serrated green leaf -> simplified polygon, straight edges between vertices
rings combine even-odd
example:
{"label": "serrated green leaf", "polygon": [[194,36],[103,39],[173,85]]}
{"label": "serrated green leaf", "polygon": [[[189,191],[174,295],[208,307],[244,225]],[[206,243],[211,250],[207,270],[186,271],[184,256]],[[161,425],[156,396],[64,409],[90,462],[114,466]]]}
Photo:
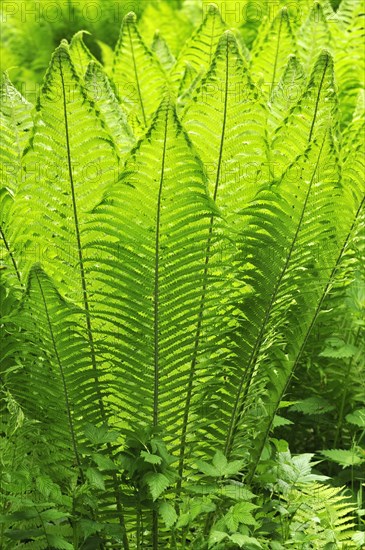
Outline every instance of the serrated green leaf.
{"label": "serrated green leaf", "polygon": [[288,419],[285,418],[278,415],[275,415],[275,417],[272,424],[273,428],[279,427],[287,425],[291,425],[294,423]]}
{"label": "serrated green leaf", "polygon": [[236,460],[228,463],[224,469],[224,475],[228,476],[232,476],[237,474],[241,471],[245,464],[245,460]]}
{"label": "serrated green leaf", "polygon": [[195,463],[199,471],[208,476],[214,477],[218,477],[221,475],[218,469],[212,465],[208,463],[201,460],[197,460]]}
{"label": "serrated green leaf", "polygon": [[361,428],[365,428],[365,408],[363,408],[353,411],[353,412],[346,415],[346,421],[352,424],[356,425]]}
{"label": "serrated green leaf", "polygon": [[228,463],[227,459],[221,451],[217,451],[214,456],[212,461],[213,465],[218,472],[219,470],[220,475],[223,475],[225,469]]}
{"label": "serrated green leaf", "polygon": [[332,461],[340,465],[344,468],[357,465],[365,462],[365,457],[361,457],[355,450],[349,450],[333,449],[331,450],[325,450],[321,451],[321,454]]}
{"label": "serrated green leaf", "polygon": [[228,485],[224,485],[219,488],[217,492],[222,495],[228,498],[235,500],[250,500],[256,496],[253,493],[245,487],[239,484],[230,484]]}
{"label": "serrated green leaf", "polygon": [[151,123],[151,117],[158,107],[166,85],[166,76],[157,58],[149,49],[144,42],[137,28],[135,14],[131,12],[124,18],[119,39],[116,47],[113,68],[113,78],[119,99],[123,107],[132,115],[136,117],[137,121],[136,131],[141,133]]}
{"label": "serrated green leaf", "polygon": [[105,486],[104,479],[103,475],[97,470],[94,468],[89,467],[86,471],[86,476],[92,487],[93,487],[102,491],[105,490]]}
{"label": "serrated green leaf", "polygon": [[162,502],[159,506],[159,512],[165,524],[168,529],[172,527],[176,521],[178,516],[174,507],[171,503],[167,502]]}
{"label": "serrated green leaf", "polygon": [[244,535],[237,533],[234,534],[230,536],[230,540],[236,544],[238,544],[240,548],[247,548],[247,550],[255,549],[256,548],[260,549],[263,547],[262,546],[259,541],[255,538]]}
{"label": "serrated green leaf", "polygon": [[154,501],[158,499],[164,491],[170,484],[169,480],[164,474],[160,473],[155,473],[149,472],[144,476],[144,480],[145,480],[149,488]]}
{"label": "serrated green leaf", "polygon": [[152,464],[161,464],[162,460],[162,457],[159,456],[145,451],[141,451],[140,455],[144,460],[146,462]]}
{"label": "serrated green leaf", "polygon": [[107,427],[100,427],[94,426],[89,423],[85,426],[84,431],[85,437],[92,443],[95,445],[101,445],[106,443],[110,443],[116,441],[118,437],[118,433],[114,431],[109,431]]}
{"label": "serrated green leaf", "polygon": [[117,468],[116,464],[107,456],[103,455],[99,453],[92,453],[92,458],[100,470],[116,470]]}
{"label": "serrated green leaf", "polygon": [[303,412],[303,414],[314,415],[324,414],[334,409],[333,405],[332,405],[325,399],[321,397],[313,396],[315,397],[310,397],[303,400],[297,402],[288,409],[291,411]]}
{"label": "serrated green leaf", "polygon": [[209,537],[208,547],[211,548],[216,544],[222,542],[223,540],[228,538],[229,536],[227,533],[213,530],[210,534]]}

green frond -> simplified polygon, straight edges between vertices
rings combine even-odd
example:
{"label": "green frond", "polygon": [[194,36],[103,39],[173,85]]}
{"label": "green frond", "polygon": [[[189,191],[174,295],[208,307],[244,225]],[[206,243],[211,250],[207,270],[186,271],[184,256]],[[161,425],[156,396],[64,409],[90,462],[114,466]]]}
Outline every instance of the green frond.
{"label": "green frond", "polygon": [[[162,103],[146,136],[131,153],[120,179],[93,213],[93,221],[89,227],[91,240],[87,246],[87,270],[90,274],[94,313],[103,323],[101,330],[106,339],[105,352],[109,356],[121,385],[117,404],[125,422],[149,423],[163,426],[176,446],[178,441],[178,429],[181,424],[182,404],[186,396],[188,375],[199,309],[199,298],[203,284],[204,264],[201,259],[204,254],[212,210],[206,194],[206,183],[202,166],[180,124],[167,97]],[[110,337],[116,342],[112,349],[107,345]],[[175,393],[172,388],[181,387],[181,392]],[[104,236],[102,240],[97,236],[101,230]]]}
{"label": "green frond", "polygon": [[96,58],[92,55],[90,51],[85,44],[83,39],[84,35],[91,34],[86,31],[78,31],[72,38],[69,49],[71,59],[74,67],[78,74],[81,79],[84,78],[87,69],[90,62],[99,63]]}
{"label": "green frond", "polygon": [[156,31],[154,35],[152,44],[151,48],[153,52],[155,52],[163,68],[168,71],[173,67],[176,61],[175,57],[173,56],[165,39],[160,33],[160,31]]}
{"label": "green frond", "polygon": [[271,147],[271,165],[276,179],[280,177],[284,170],[300,155],[304,152],[311,141],[316,138],[320,139],[337,118],[338,104],[334,80],[333,57],[325,50],[320,55],[317,60],[308,83],[300,98],[291,108],[282,125],[276,130]]}
{"label": "green frond", "polygon": [[21,272],[26,274],[32,264],[40,261],[48,273],[58,281],[64,291],[69,292],[74,288],[76,300],[80,302],[80,295],[74,282],[74,270],[79,263],[80,241],[79,234],[89,211],[100,201],[104,192],[118,176],[119,160],[115,145],[106,128],[104,120],[87,94],[73,66],[67,45],[63,43],[55,52],[44,82],[37,108],[37,116],[30,143],[22,159],[22,178],[17,195],[17,204],[12,217],[10,237],[16,250]]}
{"label": "green frond", "polygon": [[96,40],[97,45],[100,47],[101,53],[101,58],[104,69],[108,77],[111,78],[114,59],[114,51],[109,45],[102,41],[98,40]]}
{"label": "green frond", "polygon": [[362,0],[342,0],[339,7],[337,11],[337,18],[340,23],[346,27],[350,27],[353,23],[355,19],[361,12],[363,8]]}
{"label": "green frond", "polygon": [[291,537],[288,542],[288,547],[294,548],[306,542],[310,544],[312,549],[319,550],[328,546],[344,549],[359,548],[352,539],[354,532],[355,520],[354,515],[355,507],[343,493],[344,488],[332,487],[315,482],[310,484],[306,484],[292,491],[284,499],[297,509],[290,523]]}
{"label": "green frond", "polygon": [[147,44],[152,44],[156,29],[161,33],[173,56],[176,56],[185,42],[190,36],[193,28],[191,23],[184,13],[180,10],[173,9],[169,2],[163,1],[149,3],[144,11],[139,24],[143,38]]}
{"label": "green frond", "polygon": [[220,38],[223,33],[227,28],[216,6],[212,3],[208,8],[205,18],[200,26],[182,48],[178,57],[175,65],[171,73],[171,80],[176,87],[180,87],[180,82],[184,74],[187,62],[199,73],[203,70],[205,73],[208,69],[212,61]]}
{"label": "green frond", "polygon": [[81,311],[72,307],[63,300],[49,279],[39,266],[34,266],[30,273],[25,297],[18,315],[18,323],[24,334],[22,345],[25,349],[24,367],[15,373],[10,371],[7,377],[7,383],[13,394],[21,405],[27,417],[37,421],[45,436],[55,445],[61,445],[57,452],[60,464],[66,467],[74,460],[81,471],[81,457],[78,448],[83,429],[82,417],[96,425],[100,420],[97,410],[90,403],[88,407],[80,399],[83,386],[93,393],[89,360],[86,341],[78,327]]}
{"label": "green frond", "polygon": [[344,127],[348,124],[352,117],[356,104],[358,93],[364,89],[365,77],[365,57],[363,54],[363,45],[365,37],[364,26],[364,17],[363,3],[358,0],[350,0],[341,2],[340,8],[337,13],[338,21],[337,25],[333,29],[335,45],[335,69],[340,103],[341,125]]}
{"label": "green frond", "polygon": [[0,129],[2,138],[0,148],[0,161],[2,181],[2,185],[10,191],[15,192],[18,186],[22,160],[22,154],[29,138],[33,123],[32,111],[33,107],[18,91],[10,81],[6,73],[3,73],[1,77],[0,106]]}
{"label": "green frond", "polygon": [[287,9],[283,8],[276,16],[270,25],[268,25],[266,32],[262,32],[253,46],[250,66],[252,74],[256,81],[260,82],[264,95],[269,97],[274,88],[278,83],[286,66],[289,55],[296,54],[296,47],[293,33],[290,22],[290,18]]}
{"label": "green frond", "polygon": [[274,89],[270,98],[270,102],[268,112],[268,130],[271,140],[276,130],[284,124],[284,121],[293,107],[297,102],[301,96],[305,88],[305,73],[299,60],[293,55],[289,57],[287,65],[280,81]]}
{"label": "green frond", "polygon": [[182,77],[180,83],[179,89],[177,94],[178,98],[177,105],[179,115],[183,113],[185,109],[186,105],[190,103],[198,85],[201,81],[203,74],[202,69],[199,74],[189,63],[186,63],[185,69]]}
{"label": "green frond", "polygon": [[0,169],[2,184],[0,191],[0,257],[2,270],[6,270],[6,278],[10,272],[11,276],[17,275],[17,285],[20,281],[20,275],[17,262],[15,258],[11,240],[9,227],[11,207],[15,193],[21,180],[22,158],[23,151],[29,139],[33,124],[33,106],[15,89],[5,72],[1,77],[0,106],[0,129],[2,138],[0,148]]}
{"label": "green frond", "polygon": [[141,131],[148,127],[152,116],[157,108],[167,84],[167,78],[156,56],[147,47],[143,41],[137,28],[135,14],[131,13],[124,18],[118,43],[116,47],[113,69],[113,81],[115,85],[118,97],[123,106],[131,115],[136,117]]}
{"label": "green frond", "polygon": [[321,5],[319,2],[315,2],[306,20],[298,30],[297,32],[298,40],[298,49],[306,73],[310,70],[320,54],[323,50],[332,50],[332,38],[330,25],[327,21]]}
{"label": "green frond", "polygon": [[135,138],[127,120],[127,114],[119,103],[113,90],[110,82],[101,65],[92,61],[88,65],[85,77],[85,87],[89,95],[104,117],[107,126],[110,134],[113,138],[118,148],[118,151],[122,159],[126,153],[130,151],[135,143]]}
{"label": "green frond", "polygon": [[209,188],[211,195],[217,203],[224,217],[234,215],[248,201],[253,197],[257,190],[265,181],[266,159],[264,125],[265,127],[265,110],[260,101],[259,93],[252,82],[246,64],[240,55],[235,37],[229,30],[221,38],[210,69],[188,103],[183,116],[183,122],[204,163],[209,180]]}
{"label": "green frond", "polygon": [[359,95],[356,109],[354,113],[353,118],[344,134],[343,146],[341,150],[343,164],[343,168],[342,172],[343,176],[344,187],[347,192],[348,199],[346,203],[351,205],[356,211],[364,201],[365,189],[365,142],[364,138],[365,134],[365,93],[363,90]]}
{"label": "green frond", "polygon": [[11,218],[10,215],[14,202],[13,195],[8,191],[6,187],[0,188],[0,245],[1,277],[7,279],[10,271],[10,277],[16,276],[17,280],[16,284],[21,284],[21,276],[17,260],[15,256],[10,236],[10,231],[9,226]]}
{"label": "green frond", "polygon": [[[237,371],[232,379],[232,388],[238,388],[235,405],[232,410],[231,425],[227,438],[227,451],[229,451],[236,431],[242,434],[246,446],[250,439],[249,421],[250,415],[253,423],[261,408],[269,422],[281,399],[297,353],[312,319],[337,259],[345,234],[345,227],[339,228],[337,222],[342,196],[336,148],[328,132],[320,143],[314,142],[306,154],[289,168],[276,190],[278,194],[278,203],[257,202],[257,228],[254,232],[250,227],[255,220],[249,217],[248,236],[259,240],[250,244],[250,240],[244,240],[242,247],[248,266],[247,278],[251,272],[254,278],[247,281],[254,290],[254,303],[244,305],[244,311],[256,311],[255,317],[242,323],[242,333],[244,340],[241,356],[243,372]],[[281,228],[281,233],[270,246],[270,271],[267,265],[260,263],[259,246],[262,250],[262,239],[270,239]],[[281,215],[283,226],[278,226],[276,216],[271,218],[277,228],[266,226],[270,221],[269,213],[275,206],[282,211]],[[261,452],[256,434],[255,450],[251,456]],[[242,214],[251,216],[250,205]],[[264,207],[265,215],[263,219],[259,212]],[[241,444],[236,439],[235,450]]]}

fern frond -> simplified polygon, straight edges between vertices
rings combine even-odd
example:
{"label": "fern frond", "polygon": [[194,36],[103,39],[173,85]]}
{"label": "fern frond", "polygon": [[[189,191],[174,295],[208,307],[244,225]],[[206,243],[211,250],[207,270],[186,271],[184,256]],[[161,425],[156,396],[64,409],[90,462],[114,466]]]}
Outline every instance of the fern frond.
{"label": "fern frond", "polygon": [[97,63],[91,61],[88,66],[85,76],[85,87],[89,95],[104,117],[107,126],[110,134],[116,142],[121,159],[126,153],[130,151],[135,143],[135,138],[127,120],[127,114],[119,103],[115,95],[110,82],[102,67]]}
{"label": "fern frond", "polygon": [[151,48],[153,52],[155,52],[163,68],[168,71],[173,67],[176,61],[175,57],[173,56],[165,39],[160,33],[160,31],[156,31],[153,40]]}
{"label": "fern frond", "polygon": [[332,38],[330,26],[323,12],[323,8],[319,2],[315,2],[306,20],[297,32],[298,40],[298,49],[306,73],[310,70],[320,54],[324,50],[331,50],[332,42]]}
{"label": "fern frond", "polygon": [[33,123],[32,111],[33,107],[17,90],[10,81],[6,73],[1,76],[0,107],[0,127],[2,139],[0,149],[0,161],[2,180],[2,185],[10,191],[15,192],[18,186],[19,180],[19,173],[21,169],[21,162],[23,151],[29,138]]}
{"label": "fern frond", "polygon": [[365,192],[365,107],[365,92],[363,91],[358,95],[357,107],[354,113],[353,117],[344,134],[343,145],[341,149],[341,154],[343,162],[343,174],[344,186],[347,191],[348,200],[355,210],[357,210],[363,199]]}
{"label": "fern frond", "polygon": [[268,126],[269,139],[272,140],[277,129],[283,126],[284,121],[293,107],[300,98],[305,88],[305,74],[302,66],[299,60],[293,54],[289,59],[283,75],[278,84],[274,89],[270,98],[270,102],[268,112]]}
{"label": "fern frond", "polygon": [[[356,105],[357,97],[360,91],[364,89],[365,77],[365,58],[363,54],[363,45],[365,37],[364,24],[365,17],[363,7],[361,0],[351,0],[341,2],[340,7],[337,13],[338,22],[333,31],[336,45],[335,58],[336,82],[337,82],[340,104],[341,124],[345,127],[351,119]],[[354,60],[349,63],[349,59]]]}
{"label": "fern frond", "polygon": [[10,237],[17,252],[20,269],[25,277],[32,264],[41,261],[48,274],[61,284],[60,288],[67,292],[75,289],[75,299],[80,303],[82,295],[75,285],[75,267],[79,265],[81,248],[80,233],[88,211],[101,200],[104,191],[118,176],[119,160],[116,148],[106,129],[100,113],[87,95],[73,66],[67,44],[63,43],[54,53],[51,64],[46,76],[37,108],[38,112],[30,144],[25,152],[22,162],[22,178],[17,195],[17,204],[12,216]]}
{"label": "fern frond", "polygon": [[[56,445],[60,444],[57,454],[60,462],[72,463],[70,452],[72,452],[82,480],[85,481],[81,465],[81,457],[77,446],[82,432],[81,415],[91,423],[98,424],[99,416],[91,402],[87,408],[79,397],[83,392],[82,388],[86,386],[90,396],[93,396],[93,380],[88,379],[91,373],[86,342],[77,327],[81,312],[76,308],[72,309],[58,294],[51,282],[39,266],[34,266],[30,273],[26,295],[18,322],[29,339],[33,339],[34,349],[34,361],[14,376],[11,372],[8,376],[9,386],[22,404],[28,417],[38,421],[48,438]],[[43,357],[36,360],[36,352],[41,356],[43,350]],[[52,384],[47,383],[51,378]],[[43,389],[39,395],[39,388]],[[27,345],[26,340],[23,345]]]}
{"label": "fern frond", "polygon": [[252,51],[250,67],[253,75],[256,81],[260,80],[266,96],[270,96],[274,88],[278,84],[287,63],[288,56],[296,53],[296,46],[288,12],[284,7],[277,15],[265,32],[260,33],[259,37],[253,46]]}
{"label": "fern frond", "polygon": [[259,93],[252,81],[246,65],[240,55],[235,37],[230,31],[226,31],[220,40],[211,67],[194,94],[183,115],[183,122],[204,163],[209,179],[210,193],[221,209],[224,216],[235,215],[245,202],[250,200],[265,180],[266,150],[264,129],[266,112],[260,101]]}
{"label": "fern frond", "polygon": [[143,41],[137,28],[135,14],[131,13],[124,18],[118,43],[116,47],[113,69],[113,79],[119,100],[132,116],[136,117],[141,129],[145,128],[149,125],[152,116],[157,108],[167,83],[167,78],[156,56],[147,47]]}
{"label": "fern frond", "polygon": [[[10,268],[11,275],[16,275],[17,280],[18,280],[16,284],[22,285],[21,276],[17,259],[14,252],[10,235],[9,222],[10,224],[10,214],[14,202],[12,194],[5,188],[0,189],[0,246],[1,276],[7,279],[8,277],[8,269]],[[4,277],[4,270],[6,274]]]}
{"label": "fern frond", "polygon": [[143,38],[147,44],[152,44],[156,29],[161,33],[173,56],[177,55],[185,42],[190,36],[193,28],[191,23],[182,10],[173,9],[169,2],[163,1],[161,2],[152,2],[147,5],[140,20],[139,25]]}
{"label": "fern frond", "polygon": [[324,51],[319,56],[312,72],[310,80],[301,96],[291,109],[284,121],[282,126],[277,129],[271,145],[271,164],[274,176],[277,180],[289,165],[304,152],[311,141],[316,138],[320,139],[332,122],[337,120],[337,115],[338,104],[334,81],[333,58],[328,52]]}
{"label": "fern frond", "polygon": [[9,268],[12,274],[16,276],[19,283],[21,279],[18,263],[15,258],[11,240],[9,225],[11,207],[14,195],[18,187],[21,177],[23,151],[28,141],[33,125],[33,106],[15,89],[5,72],[1,77],[0,106],[0,127],[2,138],[0,149],[0,169],[2,184],[0,191],[0,257],[3,270]]}
{"label": "fern frond", "polygon": [[[273,248],[270,269],[264,269],[264,280],[259,274],[263,271],[259,263],[252,273],[255,279],[250,284],[256,288],[256,284],[260,284],[260,290],[256,289],[254,296],[260,296],[263,301],[261,307],[258,302],[249,309],[260,314],[256,327],[243,325],[243,334],[248,345],[252,347],[240,381],[233,381],[232,385],[238,387],[235,406],[232,410],[231,427],[228,433],[226,448],[229,453],[235,429],[248,436],[248,426],[240,425],[240,416],[243,423],[251,416],[246,407],[250,401],[254,418],[257,414],[260,396],[268,420],[279,404],[274,397],[279,389],[280,400],[290,371],[291,358],[302,338],[301,334],[314,313],[323,288],[318,279],[318,272],[324,282],[331,271],[341,245],[337,241],[337,231],[334,221],[338,212],[341,193],[339,185],[339,174],[336,168],[337,153],[330,136],[326,135],[322,142],[313,145],[301,160],[299,177],[295,176],[297,187],[293,187],[293,174],[289,169],[278,188],[281,197],[277,205],[287,217],[285,233],[279,238]],[[251,265],[259,261],[258,242],[254,252],[249,253],[249,239],[243,249],[248,256]],[[274,232],[273,228],[247,233],[255,238],[266,237]],[[277,353],[281,363],[280,371],[276,366],[276,350],[284,350]],[[257,213],[258,229],[261,224],[260,209]],[[267,394],[262,385],[266,379]],[[324,229],[322,215],[327,221]],[[282,333],[276,332],[280,324]],[[288,353],[288,360],[284,359],[284,353]],[[272,210],[268,203],[265,210]],[[330,168],[327,159],[332,159]],[[269,401],[265,404],[265,394]],[[265,291],[264,283],[269,285]],[[323,207],[330,196],[330,201]]]}
{"label": "fern frond", "polygon": [[[213,208],[208,199],[203,167],[179,122],[168,97],[159,108],[149,132],[131,153],[120,180],[96,209],[90,227],[90,241],[87,247],[88,257],[86,268],[92,279],[91,291],[95,302],[95,315],[102,324],[98,341],[105,339],[105,348],[100,347],[102,353],[111,362],[118,389],[115,418],[123,431],[131,422],[162,429],[173,450],[178,450],[186,396],[189,389],[189,376],[197,324],[199,320],[201,291],[205,274],[203,262]],[[102,241],[97,236],[101,230],[105,237]],[[155,515],[153,533],[157,530]]]}
{"label": "fern frond", "polygon": [[72,38],[69,49],[70,54],[73,65],[79,76],[82,80],[84,78],[86,71],[90,62],[99,63],[96,58],[92,55],[90,51],[85,44],[83,38],[85,34],[91,34],[88,32],[83,30],[76,33]]}
{"label": "fern frond", "polygon": [[180,82],[185,70],[186,62],[199,73],[203,70],[205,73],[208,69],[213,59],[220,37],[227,28],[215,4],[210,4],[205,17],[200,27],[185,44],[181,50],[176,63],[171,73],[170,77],[176,88],[180,87]]}
{"label": "fern frond", "polygon": [[[168,100],[164,100],[147,135],[132,152],[120,180],[93,213],[93,221],[90,226],[90,242],[87,246],[88,252],[87,269],[92,277],[93,292],[98,298],[98,318],[103,321],[102,331],[106,338],[116,337],[118,343],[113,350],[105,349],[119,373],[118,377],[123,386],[118,405],[123,412],[125,420],[132,419],[140,424],[147,422],[162,425],[172,439],[176,440],[178,427],[181,421],[181,405],[186,391],[176,394],[171,389],[177,387],[185,388],[199,306],[198,300],[204,268],[202,260],[208,235],[210,207],[206,194],[206,185],[202,167]],[[105,238],[93,241],[94,228],[102,231]]]}
{"label": "fern frond", "polygon": [[354,517],[355,507],[343,493],[343,488],[332,487],[315,482],[303,485],[299,488],[292,491],[284,499],[297,510],[290,524],[290,532],[291,536],[287,542],[288,547],[295,548],[304,541],[310,543],[312,548],[319,550],[328,545],[334,545],[338,549],[358,548],[352,538],[354,531],[355,521]]}

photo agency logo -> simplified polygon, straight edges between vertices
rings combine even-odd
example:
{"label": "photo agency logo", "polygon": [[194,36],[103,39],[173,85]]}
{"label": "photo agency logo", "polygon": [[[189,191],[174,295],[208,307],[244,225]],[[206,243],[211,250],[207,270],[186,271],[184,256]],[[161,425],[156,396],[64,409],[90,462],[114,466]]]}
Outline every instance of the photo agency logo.
{"label": "photo agency logo", "polygon": [[[239,27],[246,24],[258,24],[266,17],[272,22],[278,13],[283,6],[282,2],[278,0],[272,0],[265,3],[257,1],[247,0],[236,1],[234,0],[220,0],[216,1],[202,0],[203,18],[213,8],[219,11],[224,21],[231,26]],[[300,1],[290,0],[284,4],[288,11],[291,20],[297,22],[302,20],[304,15],[303,10],[303,6]]]}
{"label": "photo agency logo", "polygon": [[121,24],[126,14],[132,11],[139,15],[141,5],[140,1],[131,2],[113,1],[103,3],[91,0],[81,1],[53,0],[43,1],[10,1],[4,0],[1,4],[1,8],[0,15],[2,23],[8,23],[14,18],[23,23],[37,23],[46,22],[51,24],[62,21],[69,24],[77,22],[79,20],[83,20],[87,23],[96,23],[102,20],[106,20],[113,24]]}

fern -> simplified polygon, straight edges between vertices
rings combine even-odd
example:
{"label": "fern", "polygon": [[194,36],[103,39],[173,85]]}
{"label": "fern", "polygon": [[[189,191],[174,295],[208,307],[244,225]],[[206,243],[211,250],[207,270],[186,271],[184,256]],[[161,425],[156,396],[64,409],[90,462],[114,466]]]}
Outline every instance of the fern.
{"label": "fern", "polygon": [[285,498],[296,510],[290,523],[291,536],[287,542],[288,547],[296,548],[300,544],[310,544],[312,548],[323,548],[329,545],[339,548],[358,548],[352,539],[354,523],[352,514],[354,509],[349,500],[344,497],[338,489],[328,487],[319,483],[302,486],[299,490],[294,490]]}
{"label": "fern", "polygon": [[144,129],[149,125],[152,115],[157,108],[166,83],[166,77],[158,60],[144,43],[137,29],[135,16],[132,12],[124,20],[119,40],[116,48],[113,69],[113,76],[118,96],[131,114],[135,116],[138,124]]}
{"label": "fern", "polygon": [[[34,109],[4,75],[2,82],[1,126],[4,138],[0,153],[3,177],[1,193],[1,305],[3,316],[0,326],[1,437],[0,545],[5,548],[197,548],[356,547],[352,505],[318,473],[311,473],[311,453],[291,457],[286,444],[270,434],[292,423],[278,414],[293,376],[305,357],[315,328],[339,275],[353,270],[351,248],[361,239],[364,211],[363,115],[361,25],[353,17],[361,12],[358,0],[344,1],[335,13],[329,2],[302,2],[300,14],[284,1],[271,12],[269,2],[262,2],[263,21],[233,21],[229,11],[237,4],[203,6],[193,1],[146,3],[142,17],[125,12],[115,51],[104,33],[93,44],[83,24],[54,51]],[[320,404],[323,414],[335,414],[330,400],[313,395],[294,402],[287,414],[309,413]],[[320,357],[353,361],[355,343],[331,339]],[[345,418],[360,430],[361,412],[345,408],[351,385],[342,393],[337,440]],[[349,464],[349,450],[326,448],[321,455],[345,465]],[[363,463],[360,446],[352,445],[357,454],[351,465]],[[348,68],[344,54],[355,62]]]}

